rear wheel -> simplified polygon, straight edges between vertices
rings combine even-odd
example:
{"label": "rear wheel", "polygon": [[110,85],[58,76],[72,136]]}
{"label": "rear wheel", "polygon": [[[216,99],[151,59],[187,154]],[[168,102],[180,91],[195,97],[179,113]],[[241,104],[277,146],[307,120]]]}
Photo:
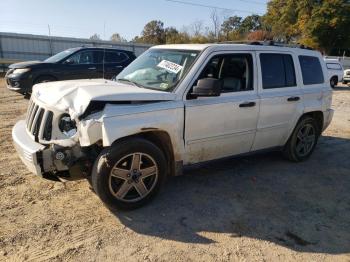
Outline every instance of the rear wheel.
{"label": "rear wheel", "polygon": [[317,143],[320,132],[319,128],[315,119],[311,117],[306,116],[299,121],[292,134],[285,146],[283,152],[287,159],[291,160],[296,162],[303,161],[310,157]]}
{"label": "rear wheel", "polygon": [[108,149],[104,150],[97,159],[94,166],[91,178],[93,189],[105,204],[111,208],[126,209],[133,209],[144,205],[154,197],[164,182],[166,177],[166,161],[163,152],[154,144],[144,139],[134,138],[117,144]]}
{"label": "rear wheel", "polygon": [[334,76],[330,79],[330,84],[332,88],[335,88],[336,84],[337,86],[338,81],[338,77]]}

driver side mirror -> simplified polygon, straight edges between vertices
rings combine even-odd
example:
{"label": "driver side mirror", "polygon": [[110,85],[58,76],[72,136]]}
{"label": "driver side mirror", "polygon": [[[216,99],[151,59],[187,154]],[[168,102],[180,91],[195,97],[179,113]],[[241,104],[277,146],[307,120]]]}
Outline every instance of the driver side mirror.
{"label": "driver side mirror", "polygon": [[223,86],[223,82],[224,81],[213,78],[206,78],[198,80],[197,85],[193,87],[193,91],[192,91],[191,95],[195,97],[213,97],[220,96],[222,87]]}

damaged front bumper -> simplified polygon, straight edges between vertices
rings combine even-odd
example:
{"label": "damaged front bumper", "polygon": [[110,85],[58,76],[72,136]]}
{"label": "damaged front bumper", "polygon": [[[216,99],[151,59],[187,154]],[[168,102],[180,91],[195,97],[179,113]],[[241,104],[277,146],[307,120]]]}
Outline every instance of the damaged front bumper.
{"label": "damaged front bumper", "polygon": [[32,139],[28,134],[26,130],[26,124],[24,120],[20,120],[22,121],[17,122],[13,128],[12,132],[12,136],[15,148],[23,163],[27,166],[28,170],[37,175],[42,176],[44,171],[43,172],[42,167],[39,162],[40,157],[42,152],[46,147],[32,140]]}

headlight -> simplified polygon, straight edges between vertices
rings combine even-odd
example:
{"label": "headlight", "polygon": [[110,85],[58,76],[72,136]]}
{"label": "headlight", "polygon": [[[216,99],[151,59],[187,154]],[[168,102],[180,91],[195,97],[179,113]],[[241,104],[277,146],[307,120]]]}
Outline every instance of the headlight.
{"label": "headlight", "polygon": [[75,121],[70,118],[69,114],[63,114],[60,118],[59,123],[59,127],[60,131],[68,137],[71,137],[75,135],[77,131],[77,127],[76,126]]}
{"label": "headlight", "polygon": [[12,74],[15,75],[17,75],[25,73],[30,71],[30,68],[25,68],[21,69],[15,69]]}

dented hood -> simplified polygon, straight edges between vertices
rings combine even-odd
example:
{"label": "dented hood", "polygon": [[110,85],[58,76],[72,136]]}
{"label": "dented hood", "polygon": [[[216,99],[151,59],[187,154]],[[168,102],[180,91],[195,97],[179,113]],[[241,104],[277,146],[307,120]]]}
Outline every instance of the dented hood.
{"label": "dented hood", "polygon": [[83,114],[91,101],[109,101],[113,102],[120,101],[166,101],[175,99],[175,94],[173,93],[142,88],[136,86],[108,80],[100,79],[93,79],[91,80],[79,80],[61,81],[38,84],[34,86],[32,95],[48,106],[57,108],[59,110],[68,112],[71,116],[74,119]]}

